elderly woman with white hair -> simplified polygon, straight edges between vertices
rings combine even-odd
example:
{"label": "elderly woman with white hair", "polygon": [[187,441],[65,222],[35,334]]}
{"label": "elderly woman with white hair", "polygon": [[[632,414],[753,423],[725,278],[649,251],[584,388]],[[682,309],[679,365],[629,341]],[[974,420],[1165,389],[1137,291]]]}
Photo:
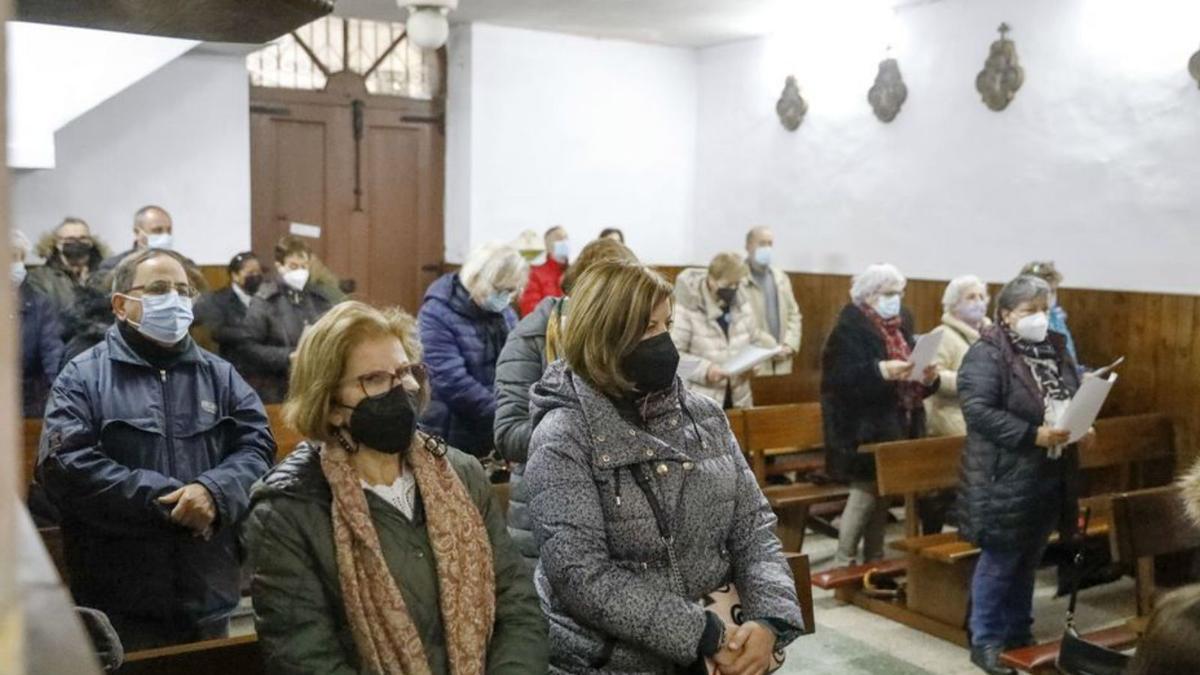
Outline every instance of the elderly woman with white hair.
{"label": "elderly woman with white hair", "polygon": [[851,302],[843,308],[823,350],[821,396],[828,471],[833,479],[850,484],[850,496],[841,519],[836,563],[842,565],[879,560],[883,555],[883,538],[886,521],[886,503],[878,498],[873,457],[858,453],[859,445],[923,437],[925,433],[924,399],[938,390],[937,367],[932,365],[912,381],[913,365],[910,361],[913,338],[911,315],[901,306],[907,279],[891,264],[872,265],[852,281]]}
{"label": "elderly woman with white hair", "polygon": [[513,247],[487,244],[472,252],[459,272],[449,273],[435,281],[426,292],[418,317],[420,339],[425,351],[425,360],[433,398],[421,421],[422,430],[444,438],[453,446],[478,457],[489,455],[494,448],[493,429],[496,407],[494,384],[497,359],[518,317],[512,305],[527,282],[530,270],[527,261]]}
{"label": "elderly woman with white hair", "polygon": [[979,340],[981,331],[992,325],[991,320],[986,316],[989,302],[987,285],[975,275],[965,275],[953,279],[946,287],[942,301],[943,310],[942,325],[932,331],[943,335],[935,361],[940,379],[940,386],[936,394],[925,401],[929,436],[952,436],[966,434],[966,426],[958,398],[957,373],[970,346]]}
{"label": "elderly woman with white hair", "polygon": [[18,295],[21,325],[21,352],[23,413],[25,417],[41,417],[50,388],[58,374],[63,356],[62,326],[53,303],[46,297],[34,289],[28,281],[25,260],[32,247],[29,239],[18,230],[11,233],[12,256],[10,279]]}

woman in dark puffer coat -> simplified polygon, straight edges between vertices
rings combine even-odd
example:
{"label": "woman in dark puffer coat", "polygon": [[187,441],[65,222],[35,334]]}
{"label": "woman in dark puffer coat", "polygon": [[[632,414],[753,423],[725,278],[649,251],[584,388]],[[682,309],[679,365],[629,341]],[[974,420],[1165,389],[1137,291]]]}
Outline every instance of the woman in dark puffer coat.
{"label": "woman in dark puffer coat", "polygon": [[[593,268],[572,291],[570,321],[589,330],[567,329],[563,359],[550,365],[532,394],[533,433],[525,478],[540,556],[534,580],[550,623],[551,673],[583,675],[678,675],[704,671],[707,660],[729,673],[763,673],[773,656],[799,635],[803,624],[792,576],[773,530],[776,520],[731,432],[726,418],[718,404],[683,387],[676,373],[679,357],[669,334],[672,286],[656,273],[639,265],[609,262]],[[701,602],[727,584],[734,584],[740,596],[739,626],[728,625]]]}
{"label": "woman in dark puffer coat", "polygon": [[[510,500],[507,515],[509,531],[521,552],[531,564],[536,563],[537,549],[533,537],[523,479],[532,427],[529,412],[530,388],[542,377],[545,367],[561,355],[561,335],[566,323],[566,308],[570,305],[565,298],[546,298],[527,316],[520,321],[510,334],[497,362],[495,379],[497,406],[495,422],[495,445],[502,457],[510,463],[512,471]],[[568,269],[562,280],[562,287],[567,294],[576,281],[592,266],[600,262],[613,261],[637,262],[636,256],[619,242],[609,239],[598,239],[585,246],[577,259]]]}
{"label": "woman in dark puffer coat", "polygon": [[[958,389],[968,433],[962,463],[959,500],[960,534],[983,549],[972,580],[970,625],[973,662],[985,672],[1005,675],[1015,672],[998,664],[998,655],[1006,649],[1031,644],[1033,579],[1050,534],[1057,528],[1067,539],[1076,529],[1078,448],[1067,443],[1068,433],[1054,427],[1080,384],[1062,336],[1048,331],[1048,284],[1034,277],[1022,276],[1006,285],[997,299],[996,322],[967,353],[958,375]],[[1089,433],[1080,443],[1091,443],[1095,437]]]}
{"label": "woman in dark puffer coat", "polygon": [[529,265],[516,250],[507,246],[486,245],[471,253],[460,272],[445,275],[433,283],[427,291],[418,315],[419,329],[432,389],[432,401],[421,421],[422,430],[446,439],[451,445],[477,457],[488,456],[494,448],[493,435],[496,401],[493,391],[497,361],[510,331],[518,321],[512,304],[529,277]]}

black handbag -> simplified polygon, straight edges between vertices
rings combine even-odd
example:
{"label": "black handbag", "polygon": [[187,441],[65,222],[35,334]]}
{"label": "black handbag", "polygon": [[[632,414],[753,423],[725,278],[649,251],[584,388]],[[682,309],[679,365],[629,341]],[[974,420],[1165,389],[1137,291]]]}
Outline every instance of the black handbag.
{"label": "black handbag", "polygon": [[[1079,580],[1083,577],[1084,556],[1082,543],[1074,557],[1075,572],[1073,588],[1071,593],[1064,631],[1056,661],[1057,669],[1065,675],[1123,675],[1131,659],[1129,655],[1089,642],[1079,635],[1074,622],[1074,616],[1079,588]],[[1085,510],[1082,532],[1086,532],[1090,519],[1090,509]]]}

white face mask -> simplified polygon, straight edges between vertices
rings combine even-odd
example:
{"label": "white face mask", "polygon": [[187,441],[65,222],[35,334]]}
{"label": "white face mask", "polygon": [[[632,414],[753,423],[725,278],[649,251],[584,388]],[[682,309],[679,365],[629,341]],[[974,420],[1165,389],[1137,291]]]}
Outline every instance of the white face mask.
{"label": "white face mask", "polygon": [[11,266],[10,277],[14,286],[20,286],[24,281],[27,275],[27,269],[23,261],[14,261]]}
{"label": "white face mask", "polygon": [[901,310],[901,299],[899,295],[891,295],[889,296],[880,296],[874,305],[874,309],[882,319],[891,319],[899,315]]}
{"label": "white face mask", "polygon": [[173,237],[171,233],[162,233],[158,234],[147,234],[147,248],[168,250],[172,250],[173,246]]}
{"label": "white face mask", "polygon": [[1039,312],[1034,314],[1026,316],[1018,320],[1014,329],[1018,336],[1024,341],[1036,344],[1043,342],[1048,334],[1049,322],[1046,312]]}
{"label": "white face mask", "polygon": [[305,287],[309,279],[310,273],[308,269],[296,269],[287,271],[282,274],[282,278],[285,284],[297,291],[302,291]]}

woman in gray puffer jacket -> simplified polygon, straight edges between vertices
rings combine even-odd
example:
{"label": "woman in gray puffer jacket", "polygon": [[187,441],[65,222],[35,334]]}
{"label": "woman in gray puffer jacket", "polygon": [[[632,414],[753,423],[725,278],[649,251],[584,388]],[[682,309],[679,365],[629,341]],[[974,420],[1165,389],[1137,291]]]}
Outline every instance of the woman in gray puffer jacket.
{"label": "woman in gray puffer jacket", "polygon": [[[562,331],[566,321],[567,298],[544,298],[535,310],[523,318],[510,333],[497,361],[495,378],[496,398],[496,413],[494,427],[495,445],[502,457],[511,464],[510,498],[507,515],[508,530],[522,555],[533,565],[537,558],[537,547],[533,537],[523,477],[532,429],[529,411],[530,388],[541,379],[546,365],[558,358]],[[564,292],[569,293],[575,282],[593,265],[607,261],[638,262],[633,253],[620,242],[609,239],[599,239],[585,246],[576,261],[569,267],[562,280]]]}
{"label": "woman in gray puffer jacket", "polygon": [[[563,359],[550,365],[531,395],[533,430],[525,482],[540,558],[534,580],[550,623],[551,673],[672,674],[704,672],[706,659],[733,672],[765,672],[774,654],[801,634],[802,620],[793,580],[773,528],[776,521],[731,432],[725,415],[715,402],[686,390],[675,375],[679,356],[669,336],[672,286],[656,273],[640,265],[609,263],[596,266],[571,293],[571,323],[589,330],[569,330],[564,338]],[[704,606],[707,595],[732,582],[740,596],[744,624],[728,627]]]}

